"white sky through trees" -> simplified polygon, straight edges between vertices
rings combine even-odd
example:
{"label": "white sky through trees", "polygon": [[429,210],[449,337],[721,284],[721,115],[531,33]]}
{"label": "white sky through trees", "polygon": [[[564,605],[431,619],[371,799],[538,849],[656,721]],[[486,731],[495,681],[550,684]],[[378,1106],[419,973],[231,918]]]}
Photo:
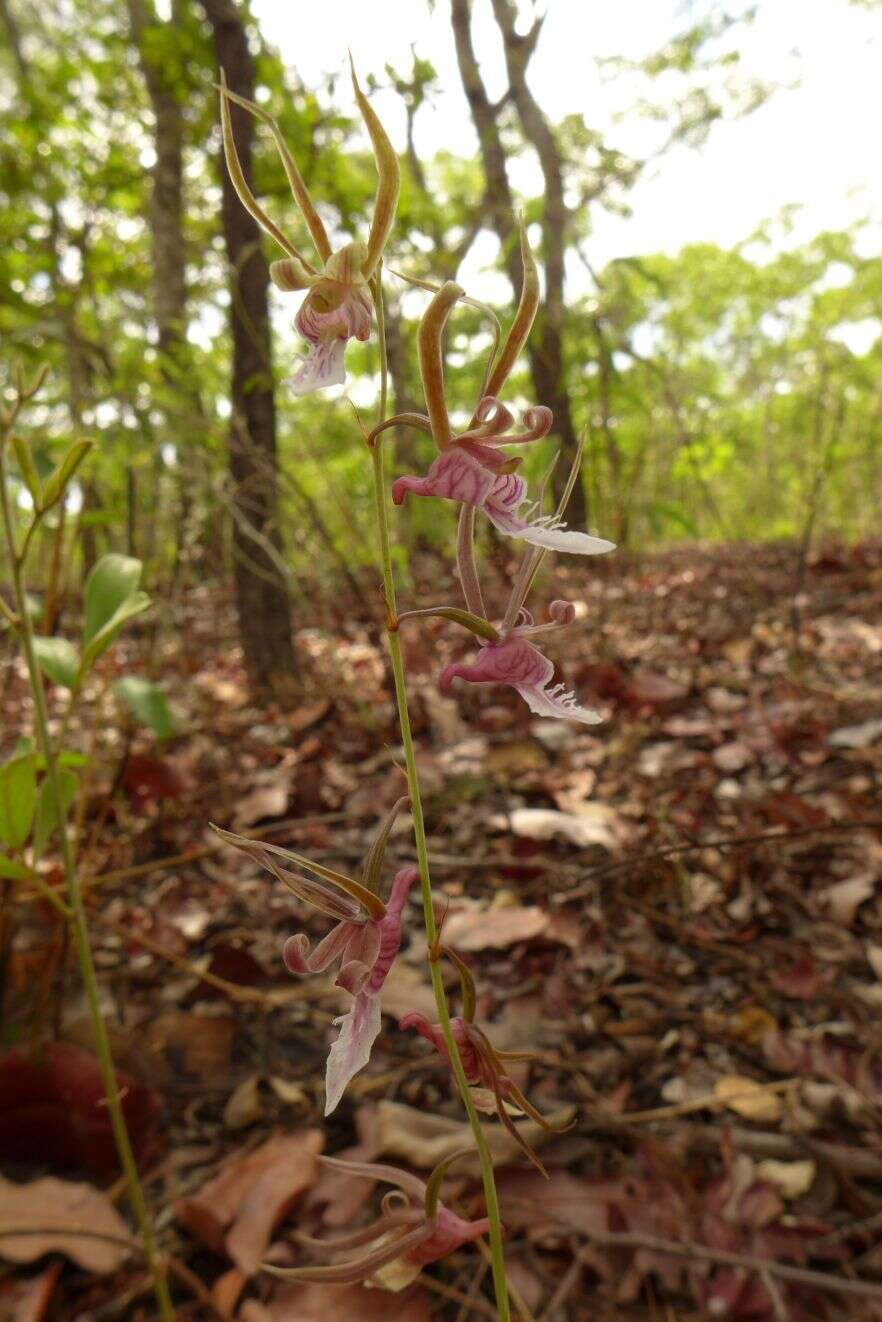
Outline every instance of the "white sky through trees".
{"label": "white sky through trees", "polygon": [[[651,167],[628,197],[634,216],[625,218],[596,211],[591,263],[600,266],[614,256],[677,249],[691,240],[733,245],[792,203],[799,207],[791,242],[868,217],[871,223],[860,247],[870,252],[882,232],[882,168],[875,140],[882,113],[882,11],[870,12],[841,0],[759,0],[757,20],[737,33],[742,74],[782,85],[770,101],[744,120],[716,125],[701,149],[676,148]],[[387,61],[406,74],[411,66],[411,45],[439,71],[441,91],[419,114],[416,140],[422,156],[441,148],[471,156],[478,147],[457,71],[448,0],[437,0],[431,15],[425,0],[323,0],[307,7],[296,0],[253,0],[261,30],[308,86],[317,84],[325,73],[344,70],[347,45],[352,49],[362,80],[372,74],[384,85]],[[638,58],[658,50],[686,21],[680,0],[617,0],[613,6],[590,0],[549,0],[546,24],[530,68],[530,82],[543,108],[554,120],[573,112],[609,135],[609,142],[640,154],[659,131],[633,117],[616,124],[616,112],[628,108],[643,89],[627,77],[602,80],[594,62],[599,55]],[[474,43],[491,96],[504,87],[504,59],[489,0],[475,0]],[[404,115],[395,92],[379,90],[372,98],[398,146],[404,146]],[[527,191],[538,188],[535,162],[527,158],[513,166],[513,183]],[[474,275],[491,260],[496,246],[489,238],[468,261]],[[337,84],[346,109],[352,109],[347,80]]]}

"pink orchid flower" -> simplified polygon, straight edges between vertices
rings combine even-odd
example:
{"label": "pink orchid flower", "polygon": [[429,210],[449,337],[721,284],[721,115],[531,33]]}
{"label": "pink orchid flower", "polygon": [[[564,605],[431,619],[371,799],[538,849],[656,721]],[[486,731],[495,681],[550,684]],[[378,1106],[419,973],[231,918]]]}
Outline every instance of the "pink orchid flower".
{"label": "pink orchid flower", "polygon": [[264,1270],[278,1277],[308,1282],[345,1284],[369,1280],[377,1270],[390,1263],[400,1261],[413,1267],[415,1276],[420,1268],[441,1258],[488,1232],[489,1222],[485,1217],[475,1221],[466,1221],[440,1203],[440,1184],[449,1165],[461,1154],[457,1153],[438,1164],[426,1183],[406,1171],[383,1164],[350,1162],[326,1157],[318,1157],[323,1164],[350,1175],[394,1184],[400,1192],[387,1194],[383,1201],[383,1215],[368,1225],[347,1234],[324,1240],[296,1234],[297,1243],[314,1251],[326,1253],[367,1245],[373,1246],[362,1256],[332,1265],[282,1268],[264,1264]]}
{"label": "pink orchid flower", "polygon": [[[378,172],[378,185],[367,243],[350,242],[334,253],[325,228],[276,121],[257,104],[229,91],[221,74],[221,120],[224,149],[230,178],[244,207],[285,252],[286,257],[270,265],[270,277],[283,292],[308,290],[294,324],[311,345],[306,357],[289,382],[297,396],[345,382],[344,351],[348,339],[369,339],[373,309],[368,287],[376,271],[393,224],[399,191],[399,168],[396,153],[379,119],[361,90],[352,67],[352,80],[355,97],[372,143]],[[246,179],[235,145],[229,102],[239,106],[270,129],[297,206],[305,222],[319,258],[318,268],[308,261],[258,203]]]}
{"label": "pink orchid flower", "polygon": [[527,612],[521,610],[518,616],[527,622],[507,628],[504,623],[496,641],[482,641],[477,659],[471,663],[457,662],[444,667],[439,677],[441,693],[448,693],[455,677],[470,683],[504,684],[514,688],[535,714],[546,717],[575,720],[587,724],[597,724],[603,719],[597,712],[579,706],[574,695],[560,683],[550,687],[554,674],[554,665],[530,640],[531,636],[556,630],[572,622],[575,614],[573,604],[555,600],[549,608],[551,621],[544,625],[535,625]]}
{"label": "pink orchid flower", "polygon": [[[330,258],[326,264],[323,277],[314,279],[295,319],[295,327],[309,342],[311,347],[301,366],[289,380],[294,394],[303,395],[314,390],[345,383],[344,352],[347,341],[351,338],[366,342],[370,335],[372,319],[372,303],[359,267],[363,261],[364,244],[351,243]],[[283,261],[274,264],[273,278],[281,288],[295,288],[303,286],[290,281],[289,270],[292,263]]]}
{"label": "pink orchid flower", "polygon": [[579,554],[602,554],[614,549],[614,543],[587,534],[568,530],[556,516],[537,516],[534,504],[527,507],[525,519],[519,512],[527,499],[527,483],[513,471],[521,461],[498,451],[502,445],[531,443],[547,435],[553,423],[552,411],[543,405],[530,408],[523,415],[524,431],[512,434],[513,415],[495,396],[484,395],[475,413],[476,425],[448,442],[424,476],[402,476],[392,486],[392,501],[399,506],[408,493],[454,500],[482,510],[500,533],[546,549]]}
{"label": "pink orchid flower", "polygon": [[[493,1046],[487,1035],[474,1021],[476,999],[474,981],[468,967],[454,951],[442,946],[439,951],[452,961],[459,972],[463,999],[463,1014],[451,1018],[451,1030],[467,1082],[474,1087],[483,1087],[491,1092],[495,1101],[496,1113],[502,1124],[541,1173],[547,1176],[544,1166],[515,1125],[506,1107],[511,1104],[547,1131],[564,1132],[571,1124],[555,1125],[535,1109],[508,1074],[507,1068],[510,1063],[535,1060],[534,1053],[500,1051]],[[398,1021],[400,1030],[415,1029],[418,1034],[433,1045],[447,1065],[451,1064],[450,1055],[441,1025],[430,1021],[420,1012],[409,1012]]]}
{"label": "pink orchid flower", "polygon": [[[419,874],[415,867],[402,868],[394,877],[387,902],[383,904],[375,890],[386,845],[395,817],[407,799],[400,799],[382,825],[365,862],[360,882],[286,849],[213,828],[224,841],[243,851],[270,871],[301,899],[336,920],[336,924],[311,952],[307,935],[298,932],[286,941],[282,958],[290,972],[301,975],[323,971],[337,961],[341,964],[335,984],[354,997],[351,1011],[335,1020],[341,1032],[329,1051],[326,1072],[326,1116],[336,1108],[350,1080],[367,1064],[381,1025],[380,992],[399,950],[403,911],[410,891]],[[301,869],[312,871],[319,879],[302,876]]]}

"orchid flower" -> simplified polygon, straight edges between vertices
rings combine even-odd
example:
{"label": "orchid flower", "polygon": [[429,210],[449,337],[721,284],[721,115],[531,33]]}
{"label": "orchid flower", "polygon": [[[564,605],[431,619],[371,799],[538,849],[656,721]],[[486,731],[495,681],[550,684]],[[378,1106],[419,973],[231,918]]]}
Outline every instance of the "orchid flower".
{"label": "orchid flower", "polygon": [[[393,878],[388,900],[384,904],[376,893],[384,852],[397,812],[409,801],[403,798],[396,803],[381,827],[363,866],[361,881],[355,880],[286,849],[213,828],[223,840],[246,853],[290,888],[297,897],[337,921],[331,931],[310,952],[309,939],[302,932],[289,937],[283,949],[283,961],[293,974],[320,973],[339,960],[340,966],[335,984],[354,997],[350,1012],[334,1021],[341,1030],[328,1055],[326,1075],[326,1116],[336,1108],[350,1079],[366,1065],[381,1025],[380,992],[400,947],[403,908],[418,874],[416,867],[402,868]],[[319,880],[304,877],[298,869],[312,871]]]}
{"label": "orchid flower", "polygon": [[[372,307],[368,286],[378,267],[394,219],[399,189],[399,167],[394,149],[380,121],[361,90],[352,65],[353,91],[372,143],[379,177],[373,216],[367,242],[352,241],[333,253],[325,227],[275,120],[258,105],[228,90],[221,72],[221,118],[224,149],[230,178],[245,208],[286,253],[286,257],[270,265],[270,277],[282,291],[308,290],[294,324],[310,345],[309,353],[290,381],[296,395],[345,382],[344,351],[348,339],[368,340],[370,334]],[[229,101],[237,104],[270,128],[296,203],[306,224],[321,262],[320,270],[305,258],[257,202],[244,176],[233,135]]]}
{"label": "orchid flower", "polygon": [[401,1286],[419,1274],[420,1268],[443,1257],[486,1233],[489,1228],[489,1220],[465,1221],[440,1202],[440,1185],[449,1166],[461,1153],[457,1152],[439,1163],[426,1183],[406,1171],[383,1164],[350,1162],[322,1156],[318,1158],[323,1164],[348,1175],[383,1181],[397,1186],[397,1191],[386,1195],[382,1201],[383,1215],[368,1225],[333,1239],[323,1240],[300,1234],[296,1236],[298,1243],[312,1250],[325,1253],[367,1245],[371,1246],[365,1255],[331,1265],[284,1268],[264,1264],[264,1270],[279,1277],[307,1282],[347,1284],[366,1281],[380,1269],[394,1262],[413,1269]]}
{"label": "orchid flower", "polygon": [[505,684],[515,689],[535,714],[543,717],[574,720],[587,724],[598,724],[603,719],[599,714],[578,704],[574,694],[561,683],[552,685],[554,665],[530,639],[539,635],[555,632],[570,625],[575,620],[575,608],[571,602],[557,600],[550,602],[548,623],[536,624],[522,605],[542,553],[531,550],[523,561],[515,581],[505,616],[497,628],[487,619],[472,557],[469,533],[458,545],[460,574],[469,609],[438,607],[406,612],[398,616],[399,624],[416,617],[439,616],[460,624],[475,635],[481,647],[477,659],[471,663],[455,662],[443,668],[439,677],[439,688],[446,695],[456,677],[470,683]]}
{"label": "orchid flower", "polygon": [[461,286],[449,281],[437,291],[421,322],[418,338],[420,369],[428,414],[407,416],[409,423],[430,431],[440,452],[424,476],[402,476],[392,484],[392,499],[399,506],[409,493],[454,500],[483,511],[499,532],[547,549],[580,554],[599,554],[614,550],[614,543],[588,534],[567,530],[559,516],[541,516],[535,501],[520,512],[527,498],[527,483],[515,471],[522,460],[499,451],[501,446],[529,444],[546,436],[553,425],[553,412],[542,404],[525,410],[522,431],[512,432],[514,418],[497,396],[529,334],[539,302],[538,273],[521,223],[521,245],[524,279],[517,313],[467,429],[454,436],[445,400],[442,344],[444,328],[453,306],[464,295]]}
{"label": "orchid flower", "polygon": [[[533,1053],[508,1052],[497,1050],[489,1040],[485,1032],[474,1023],[475,1005],[475,988],[470,970],[453,950],[441,947],[439,951],[453,961],[459,972],[463,994],[463,1014],[450,1020],[454,1039],[468,1084],[488,1089],[493,1097],[498,1118],[529,1159],[547,1179],[547,1173],[542,1163],[515,1125],[508,1111],[509,1103],[549,1131],[562,1132],[571,1125],[558,1126],[551,1123],[536,1110],[506,1072],[506,1066],[511,1063],[536,1059]],[[451,1061],[441,1025],[430,1021],[420,1012],[409,1012],[398,1021],[401,1030],[413,1029],[434,1046],[449,1067]]]}

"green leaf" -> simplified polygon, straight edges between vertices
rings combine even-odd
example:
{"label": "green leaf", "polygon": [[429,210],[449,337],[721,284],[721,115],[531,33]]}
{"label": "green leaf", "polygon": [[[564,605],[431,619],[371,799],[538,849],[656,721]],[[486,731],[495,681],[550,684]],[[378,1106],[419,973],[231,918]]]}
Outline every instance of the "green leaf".
{"label": "green leaf", "polygon": [[85,589],[85,617],[83,637],[86,644],[90,643],[117,613],[125,601],[135,593],[141,577],[142,565],[139,560],[116,553],[111,553],[100,557],[89,575]]}
{"label": "green leaf", "polygon": [[125,676],[116,681],[113,686],[114,693],[126,704],[136,720],[153,731],[159,740],[166,740],[175,734],[175,723],[169,709],[165,695],[159,686],[147,679],[135,676]]}
{"label": "green leaf", "polygon": [[43,496],[41,484],[34,461],[30,446],[27,441],[18,435],[12,435],[12,444],[22,478],[32,498],[35,510],[41,510],[43,501]]}
{"label": "green leaf", "polygon": [[23,880],[33,875],[32,870],[20,862],[16,860],[11,859],[4,855],[0,854],[0,878],[14,880]]}
{"label": "green leaf", "polygon": [[[41,855],[46,844],[58,826],[55,801],[52,794],[49,779],[44,779],[40,787],[37,802],[32,843],[36,857]],[[63,813],[65,818],[77,792],[79,779],[72,771],[59,770],[59,783],[63,808]]]}
{"label": "green leaf", "polygon": [[48,508],[62,497],[69,483],[87,454],[95,447],[91,440],[78,440],[70,447],[58,466],[47,479],[43,495],[43,507]]}
{"label": "green leaf", "polygon": [[130,619],[146,610],[151,605],[149,596],[142,592],[137,592],[124,600],[116,611],[90,640],[84,651],[82,666],[84,672],[90,669],[99,656],[111,646],[125,623]]}
{"label": "green leaf", "polygon": [[36,783],[35,758],[31,755],[13,757],[0,768],[0,841],[15,849],[21,848],[28,839],[34,815],[36,800]]}
{"label": "green leaf", "polygon": [[75,687],[80,667],[80,662],[77,650],[69,640],[63,638],[39,636],[34,638],[34,648],[40,668],[55,683],[70,689]]}

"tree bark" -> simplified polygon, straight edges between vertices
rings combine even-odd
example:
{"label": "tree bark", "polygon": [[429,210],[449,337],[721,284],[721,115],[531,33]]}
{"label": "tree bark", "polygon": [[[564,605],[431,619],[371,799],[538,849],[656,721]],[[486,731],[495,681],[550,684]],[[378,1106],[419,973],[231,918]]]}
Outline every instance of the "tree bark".
{"label": "tree bark", "polygon": [[[526,82],[526,70],[542,25],[538,21],[525,37],[515,33],[515,12],[510,0],[493,0],[494,14],[503,39],[509,88],[502,102],[492,104],[487,95],[471,37],[471,0],[451,0],[452,23],[460,75],[478,135],[486,183],[484,207],[502,247],[505,269],[516,291],[521,279],[519,260],[513,238],[515,209],[498,122],[499,112],[504,101],[513,100],[524,135],[537,151],[544,177],[546,194],[542,220],[545,263],[546,295],[527,352],[537,402],[551,407],[555,420],[553,432],[559,439],[564,460],[554,472],[553,483],[558,494],[564,486],[578,443],[566,384],[563,347],[564,291],[564,260],[568,215],[565,204],[561,158],[552,130]],[[568,515],[573,523],[581,527],[588,518],[583,484],[577,481],[571,497]]]}
{"label": "tree bark", "polygon": [[[228,459],[234,486],[235,516],[233,530],[234,574],[240,638],[249,679],[255,692],[285,698],[291,694],[295,667],[288,592],[276,566],[281,547],[277,521],[276,426],[268,300],[269,269],[261,249],[259,228],[240,202],[222,164],[222,221],[230,272],[232,353],[232,412]],[[243,97],[254,100],[254,68],[240,11],[233,0],[200,0],[211,27],[218,68],[224,70],[229,88]],[[253,119],[236,105],[231,107],[234,140],[246,179],[251,179]]]}

